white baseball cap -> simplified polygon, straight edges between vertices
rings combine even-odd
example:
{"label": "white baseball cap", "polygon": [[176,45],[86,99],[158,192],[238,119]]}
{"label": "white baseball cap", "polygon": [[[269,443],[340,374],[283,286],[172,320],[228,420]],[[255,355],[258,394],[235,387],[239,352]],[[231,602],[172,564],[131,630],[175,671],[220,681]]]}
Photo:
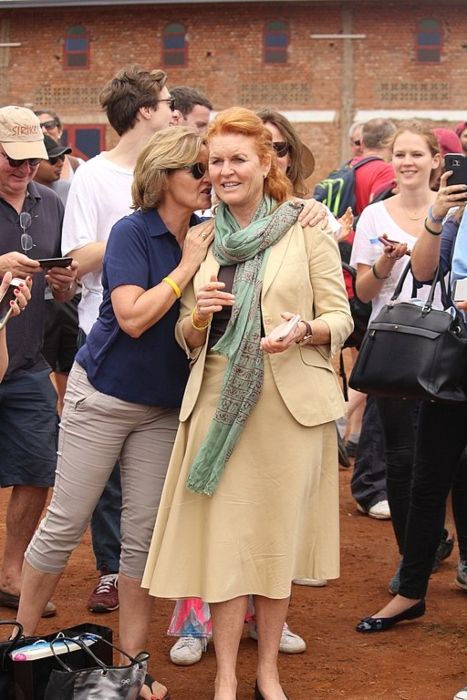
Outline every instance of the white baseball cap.
{"label": "white baseball cap", "polygon": [[30,158],[37,158],[48,159],[48,155],[44,143],[44,136],[40,125],[40,121],[33,111],[25,107],[13,106],[7,106],[0,109],[0,142],[4,150],[9,157],[20,160]]}

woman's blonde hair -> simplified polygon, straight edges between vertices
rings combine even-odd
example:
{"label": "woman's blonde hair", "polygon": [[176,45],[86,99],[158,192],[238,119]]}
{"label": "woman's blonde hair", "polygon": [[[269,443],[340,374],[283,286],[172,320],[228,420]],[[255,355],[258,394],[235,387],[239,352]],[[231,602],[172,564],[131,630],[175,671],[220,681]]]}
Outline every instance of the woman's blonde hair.
{"label": "woman's blonde hair", "polygon": [[264,182],[264,191],[279,203],[283,202],[290,196],[292,188],[289,180],[279,168],[272,144],[272,136],[261,120],[253,111],[240,107],[232,107],[219,113],[209,127],[207,137],[209,146],[210,139],[216,136],[227,134],[239,134],[252,139],[259,159],[262,164],[271,163],[269,171]]}
{"label": "woman's blonde hair", "polygon": [[201,148],[205,143],[205,139],[186,127],[169,127],[154,134],[142,151],[137,159],[132,187],[132,208],[145,210],[156,208],[160,205],[169,186],[169,172],[193,164],[197,161]]}
{"label": "woman's blonde hair", "polygon": [[431,172],[429,183],[431,187],[438,182],[442,171],[442,160],[438,141],[432,130],[416,119],[403,122],[399,125],[391,140],[390,147],[392,152],[393,152],[396,139],[403,133],[408,132],[418,135],[424,139],[432,156],[440,155],[440,163],[438,167]]}

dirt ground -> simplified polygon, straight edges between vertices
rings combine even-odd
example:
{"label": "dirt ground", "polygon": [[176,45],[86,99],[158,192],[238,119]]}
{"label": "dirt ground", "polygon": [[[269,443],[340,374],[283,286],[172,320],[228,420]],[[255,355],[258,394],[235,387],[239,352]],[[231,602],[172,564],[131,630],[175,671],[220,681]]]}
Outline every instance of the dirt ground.
{"label": "dirt ground", "polygon": [[[308,648],[304,654],[292,656],[280,654],[280,668],[284,687],[291,700],[322,700],[341,697],[347,700],[451,700],[454,692],[467,683],[467,594],[453,586],[457,549],[432,578],[427,603],[427,614],[419,620],[400,624],[386,634],[360,635],[354,629],[359,618],[374,613],[388,598],[386,587],[398,561],[390,522],[376,521],[357,513],[349,488],[351,470],[340,471],[341,493],[341,577],[324,588],[294,587],[288,620],[290,626],[307,640]],[[168,686],[172,700],[208,700],[213,697],[212,686],[215,670],[215,659],[211,644],[198,665],[185,668],[173,666],[169,659],[169,650],[174,640],[165,635],[172,609],[172,602],[158,600],[155,605],[148,649],[152,655],[151,666],[157,678]],[[110,626],[116,631],[118,613],[94,615],[86,611],[85,603],[96,579],[89,539],[88,535],[75,553],[54,597],[58,610],[58,616],[42,623],[39,632],[46,633],[86,621],[92,621]],[[245,636],[242,641],[239,656],[239,700],[252,700],[255,674],[256,643]],[[0,546],[3,546],[5,511],[9,490],[0,492]],[[15,617],[11,610],[1,609],[0,616],[4,619]]]}

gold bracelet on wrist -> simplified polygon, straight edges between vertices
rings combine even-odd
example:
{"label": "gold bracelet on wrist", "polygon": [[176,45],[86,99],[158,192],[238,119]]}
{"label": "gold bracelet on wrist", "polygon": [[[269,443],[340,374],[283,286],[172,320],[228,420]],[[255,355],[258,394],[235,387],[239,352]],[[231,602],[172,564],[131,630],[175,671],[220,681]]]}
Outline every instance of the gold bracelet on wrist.
{"label": "gold bracelet on wrist", "polygon": [[192,308],[191,317],[191,324],[194,329],[200,332],[207,330],[210,324],[211,319],[206,322],[205,325],[198,325],[197,320],[198,322],[198,318],[195,318],[196,314],[196,306]]}

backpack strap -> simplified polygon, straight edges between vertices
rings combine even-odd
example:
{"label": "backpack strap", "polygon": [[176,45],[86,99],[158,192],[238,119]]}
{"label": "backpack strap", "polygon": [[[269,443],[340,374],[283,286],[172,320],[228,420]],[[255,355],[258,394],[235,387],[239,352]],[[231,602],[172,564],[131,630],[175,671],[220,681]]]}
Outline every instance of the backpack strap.
{"label": "backpack strap", "polygon": [[370,162],[378,160],[381,161],[385,160],[382,157],[378,156],[368,156],[357,163],[349,166],[354,170],[356,170],[362,166]]}

